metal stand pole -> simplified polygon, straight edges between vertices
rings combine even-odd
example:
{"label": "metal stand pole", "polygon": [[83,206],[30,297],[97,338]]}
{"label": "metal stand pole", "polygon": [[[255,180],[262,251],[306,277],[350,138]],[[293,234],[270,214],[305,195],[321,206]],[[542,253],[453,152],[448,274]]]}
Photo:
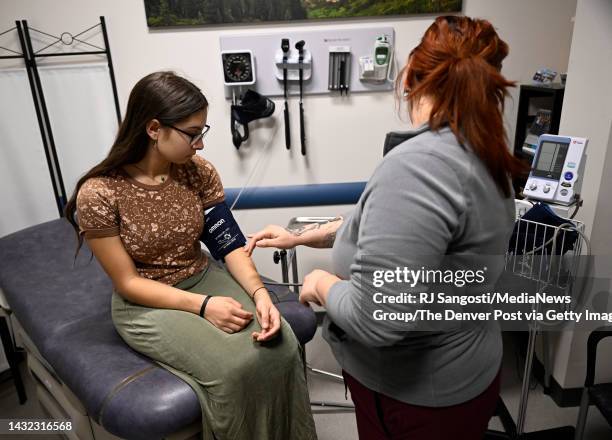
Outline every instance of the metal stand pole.
{"label": "metal stand pole", "polygon": [[[299,295],[299,285],[297,263],[297,254],[296,249],[291,249],[288,257],[288,252],[285,250],[275,251],[273,255],[273,260],[275,264],[281,263],[282,281],[285,283],[292,285],[296,294]],[[330,408],[334,408],[353,411],[355,405],[335,402],[321,401],[310,401],[311,406]],[[337,381],[344,382],[344,378],[340,375],[314,368],[306,361],[306,357],[305,346],[304,349],[304,362],[306,370],[321,375],[332,378]],[[292,283],[289,283],[289,267],[288,260],[291,260],[292,279]]]}
{"label": "metal stand pole", "polygon": [[60,166],[48,111],[43,91],[42,83],[39,75],[36,60],[37,55],[33,48],[28,25],[27,20],[22,20],[22,23],[25,41],[29,56],[29,65],[33,74],[34,83],[36,88],[38,101],[42,114],[48,146],[48,153],[47,157],[51,171],[52,168],[51,179],[57,181],[53,188],[57,190],[56,194],[59,214],[63,218],[63,209],[67,201],[67,195]]}
{"label": "metal stand pole", "polygon": [[524,433],[524,429],[529,393],[530,380],[532,371],[533,360],[535,349],[535,345],[537,333],[537,328],[535,322],[529,331],[529,335],[523,379],[517,421],[517,433],[520,437]]}
{"label": "metal stand pole", "polygon": [[551,384],[551,367],[550,344],[550,335],[546,332],[542,332],[540,335],[542,341],[543,355],[544,375],[543,379],[544,393],[549,395]]}
{"label": "metal stand pole", "polygon": [[290,251],[291,253],[291,259],[292,279],[293,283],[297,283],[294,287],[294,292],[299,295],[299,286],[297,286],[298,281],[299,277],[298,275],[297,260],[297,251],[295,248]]}
{"label": "metal stand pole", "polygon": [[105,19],[104,16],[100,16],[100,24],[102,29],[104,42],[105,44],[105,49],[107,57],[107,61],[113,94],[117,119],[119,126],[121,123],[121,116],[118,96],[113,64],[112,61],[111,52],[108,37]]}

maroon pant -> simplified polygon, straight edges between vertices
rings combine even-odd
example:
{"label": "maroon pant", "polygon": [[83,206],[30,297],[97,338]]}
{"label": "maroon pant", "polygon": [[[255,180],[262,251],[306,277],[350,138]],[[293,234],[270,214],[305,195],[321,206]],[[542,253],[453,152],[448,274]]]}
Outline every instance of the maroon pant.
{"label": "maroon pant", "polygon": [[373,391],[363,385],[343,370],[345,382],[349,389],[355,406],[358,432],[360,440],[481,440],[484,436],[489,420],[494,414],[500,390],[500,372],[487,389],[480,395],[466,402],[457,405],[446,407],[427,407],[408,404]]}

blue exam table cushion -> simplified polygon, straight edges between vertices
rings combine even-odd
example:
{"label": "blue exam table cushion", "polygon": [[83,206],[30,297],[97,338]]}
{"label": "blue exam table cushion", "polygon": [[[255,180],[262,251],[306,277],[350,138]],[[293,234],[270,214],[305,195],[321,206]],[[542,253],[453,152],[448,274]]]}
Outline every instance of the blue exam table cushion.
{"label": "blue exam table cushion", "polygon": [[[66,219],[58,219],[22,230],[0,239],[0,285],[15,315],[46,361],[51,365],[59,379],[68,386],[84,405],[89,415],[111,433],[124,438],[143,439],[161,438],[179,430],[200,419],[200,405],[194,392],[187,384],[149,359],[130,349],[117,334],[112,324],[110,307],[112,288],[110,280],[95,259],[90,260],[91,254],[85,243],[75,262],[76,236]],[[302,344],[312,339],[317,326],[314,311],[297,303],[297,296],[284,287],[271,286],[280,302],[277,306]]]}

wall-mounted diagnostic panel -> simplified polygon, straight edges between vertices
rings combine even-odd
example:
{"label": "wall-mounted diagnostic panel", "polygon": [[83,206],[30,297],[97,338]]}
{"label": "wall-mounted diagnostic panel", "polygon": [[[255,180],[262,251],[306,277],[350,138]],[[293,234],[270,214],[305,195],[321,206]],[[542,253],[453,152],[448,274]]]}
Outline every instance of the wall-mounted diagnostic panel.
{"label": "wall-mounted diagnostic panel", "polygon": [[[223,67],[227,98],[232,98],[236,90],[231,86],[252,84],[255,80],[254,67],[257,63],[257,82],[254,87],[258,93],[268,97],[289,95],[332,94],[339,96],[354,92],[391,91],[394,86],[392,75],[394,32],[392,27],[350,27],[309,31],[297,29],[269,34],[229,34],[220,36],[220,48],[223,55]],[[304,41],[301,52],[295,45]],[[253,78],[247,78],[252,65]],[[282,46],[284,40],[287,44]]]}
{"label": "wall-mounted diagnostic panel", "polygon": [[585,162],[585,153],[588,140],[584,138],[550,135],[540,135],[531,170],[523,194],[530,199],[534,199],[567,205],[574,203],[579,195],[582,181]]}

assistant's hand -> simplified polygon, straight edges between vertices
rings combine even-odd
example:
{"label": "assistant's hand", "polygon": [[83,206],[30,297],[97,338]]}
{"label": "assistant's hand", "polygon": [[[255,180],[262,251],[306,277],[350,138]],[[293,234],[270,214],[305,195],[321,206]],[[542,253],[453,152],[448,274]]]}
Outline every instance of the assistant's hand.
{"label": "assistant's hand", "polygon": [[252,336],[254,340],[259,342],[269,340],[276,336],[280,329],[281,319],[279,311],[273,304],[266,289],[261,289],[256,292],[254,300],[256,305],[256,312],[258,321],[262,329],[261,332],[253,332]]}
{"label": "assistant's hand", "polygon": [[328,292],[331,286],[335,283],[340,280],[338,277],[323,270],[316,269],[304,277],[303,284],[300,292],[299,301],[303,304],[308,305],[308,303],[313,302],[318,305],[325,306]]}
{"label": "assistant's hand", "polygon": [[249,234],[246,236],[250,239],[244,249],[245,249],[250,257],[255,247],[260,247],[264,248],[271,247],[282,249],[289,249],[298,245],[298,237],[279,225],[267,225],[264,229],[253,234]]}
{"label": "assistant's hand", "polygon": [[213,296],[209,301],[206,307],[204,317],[210,322],[218,328],[230,334],[238,332],[248,325],[253,318],[253,314],[243,309],[241,303],[230,297]]}

